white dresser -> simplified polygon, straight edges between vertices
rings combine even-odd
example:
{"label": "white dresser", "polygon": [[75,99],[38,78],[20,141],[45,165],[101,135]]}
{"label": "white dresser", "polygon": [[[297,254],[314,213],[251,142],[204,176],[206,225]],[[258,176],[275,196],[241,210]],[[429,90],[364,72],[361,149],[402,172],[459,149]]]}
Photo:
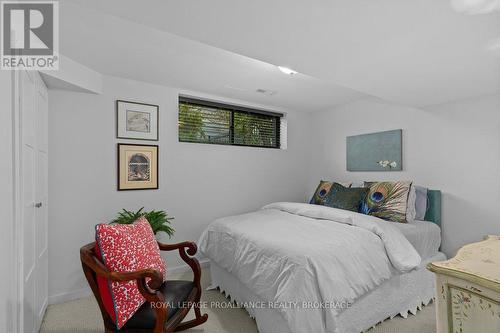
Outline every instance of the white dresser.
{"label": "white dresser", "polygon": [[446,261],[430,263],[427,268],[436,274],[436,297],[437,333],[500,333],[500,236],[488,236],[484,241],[467,245],[461,248],[455,257]]}

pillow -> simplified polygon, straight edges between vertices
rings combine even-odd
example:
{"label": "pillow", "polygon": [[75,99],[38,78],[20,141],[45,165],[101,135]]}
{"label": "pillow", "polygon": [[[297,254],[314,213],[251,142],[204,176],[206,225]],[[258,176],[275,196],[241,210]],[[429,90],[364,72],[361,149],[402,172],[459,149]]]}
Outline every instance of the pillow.
{"label": "pillow", "polygon": [[412,185],[409,192],[407,208],[406,215],[406,220],[409,221],[417,220],[421,221],[425,220],[425,215],[427,207],[427,188],[419,186]]}
{"label": "pillow", "polygon": [[[149,268],[157,270],[165,277],[166,268],[163,260],[160,255],[160,250],[150,225],[145,218],[141,218],[129,225],[115,224],[97,224],[96,229],[96,253],[108,270],[116,272],[131,272]],[[98,283],[101,296],[106,310],[119,330],[146,301],[138,289],[136,280],[124,282],[111,281],[98,276]]]}
{"label": "pillow", "polygon": [[325,205],[333,208],[337,208],[357,212],[359,212],[360,204],[364,200],[369,189],[367,188],[347,188],[338,183],[334,183],[331,188],[325,199]]}
{"label": "pillow", "polygon": [[[325,199],[331,188],[334,182],[321,180],[314,194],[309,203],[311,204],[324,205],[325,201]],[[345,187],[350,187],[351,183],[338,183]]]}
{"label": "pillow", "polygon": [[428,189],[424,187],[419,186],[415,186],[415,192],[416,196],[415,201],[415,220],[421,220],[421,221],[425,220],[425,216],[427,209],[427,193]]}
{"label": "pillow", "polygon": [[387,220],[397,222],[406,222],[406,218],[407,202],[411,184],[411,181],[397,181],[395,182],[381,182],[365,183],[365,186],[369,188],[367,195],[361,206],[360,212]]}
{"label": "pillow", "polygon": [[416,192],[415,187],[416,186],[412,185],[409,192],[408,197],[407,203],[406,218],[407,221],[412,221],[416,219],[416,212],[415,208],[416,196]]}

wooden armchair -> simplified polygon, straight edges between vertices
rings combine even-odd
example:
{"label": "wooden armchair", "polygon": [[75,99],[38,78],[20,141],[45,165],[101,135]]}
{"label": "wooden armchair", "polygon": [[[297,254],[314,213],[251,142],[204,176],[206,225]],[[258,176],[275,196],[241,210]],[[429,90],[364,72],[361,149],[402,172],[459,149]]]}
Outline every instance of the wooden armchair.
{"label": "wooden armchair", "polygon": [[[176,244],[164,244],[157,242],[161,251],[167,251],[178,250],[181,258],[191,267],[194,275],[193,281],[169,281],[163,282],[163,277],[158,271],[151,269],[125,273],[110,272],[97,257],[95,251],[95,242],[83,246],[80,250],[80,254],[83,270],[87,280],[99,305],[103,318],[106,333],[116,332],[125,333],[144,333],[148,332],[159,333],[167,333],[185,330],[199,325],[207,321],[208,314],[201,315],[200,309],[201,285],[201,270],[198,260],[192,256],[198,251],[195,242],[184,242]],[[97,280],[97,275],[113,281],[125,281],[136,280],[139,290],[146,300],[142,306],[119,331],[106,310],[100,295]],[[194,304],[195,319],[185,322],[181,322]],[[146,283],[146,278],[150,278],[150,282]]]}

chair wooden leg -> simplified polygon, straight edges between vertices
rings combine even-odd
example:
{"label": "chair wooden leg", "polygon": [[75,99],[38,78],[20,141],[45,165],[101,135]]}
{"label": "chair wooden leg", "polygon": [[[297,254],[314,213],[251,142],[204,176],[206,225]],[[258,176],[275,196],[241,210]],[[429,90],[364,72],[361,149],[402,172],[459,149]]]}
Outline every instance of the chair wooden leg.
{"label": "chair wooden leg", "polygon": [[208,315],[206,314],[202,315],[199,315],[201,316],[196,315],[196,319],[191,320],[186,322],[181,323],[180,325],[176,327],[174,331],[181,331],[186,330],[193,327],[200,325],[206,322],[208,318]]}
{"label": "chair wooden leg", "polygon": [[200,304],[201,295],[201,291],[199,288],[198,294],[197,294],[195,299],[196,299],[194,307],[195,317],[195,319],[188,321],[180,323],[175,329],[174,331],[182,331],[202,324],[206,322],[208,318],[208,314],[205,314],[201,315]]}

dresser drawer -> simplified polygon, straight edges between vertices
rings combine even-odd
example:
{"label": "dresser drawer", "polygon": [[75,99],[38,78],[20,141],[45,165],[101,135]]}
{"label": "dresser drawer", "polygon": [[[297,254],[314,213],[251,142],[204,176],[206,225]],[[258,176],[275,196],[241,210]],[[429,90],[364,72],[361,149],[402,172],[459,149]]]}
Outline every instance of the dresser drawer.
{"label": "dresser drawer", "polygon": [[500,332],[500,303],[493,299],[458,286],[448,284],[448,299],[447,310],[448,322],[450,327],[449,332],[460,333],[465,332],[484,333],[496,333]]}

